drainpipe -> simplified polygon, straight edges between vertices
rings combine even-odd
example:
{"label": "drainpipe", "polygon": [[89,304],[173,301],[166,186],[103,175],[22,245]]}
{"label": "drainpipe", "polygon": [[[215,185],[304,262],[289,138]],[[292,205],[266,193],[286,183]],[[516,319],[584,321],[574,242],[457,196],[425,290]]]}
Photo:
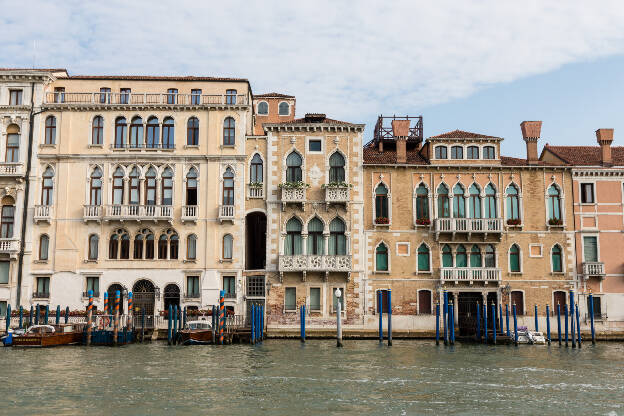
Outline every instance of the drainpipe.
{"label": "drainpipe", "polygon": [[30,179],[29,179],[31,170],[32,160],[32,147],[33,141],[34,119],[35,116],[43,112],[43,111],[34,112],[34,98],[35,82],[31,82],[31,102],[29,118],[29,130],[27,156],[27,160],[25,176],[24,199],[22,217],[20,244],[20,249],[18,257],[18,273],[17,280],[16,303],[16,309],[21,305],[21,295],[23,271],[23,265],[26,229],[29,197]]}

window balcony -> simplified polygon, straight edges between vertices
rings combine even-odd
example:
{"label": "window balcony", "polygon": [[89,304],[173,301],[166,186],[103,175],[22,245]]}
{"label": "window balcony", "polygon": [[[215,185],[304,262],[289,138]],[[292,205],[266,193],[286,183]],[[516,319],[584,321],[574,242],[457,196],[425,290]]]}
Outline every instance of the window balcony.
{"label": "window balcony", "polygon": [[192,293],[187,293],[184,295],[184,299],[187,300],[199,300],[200,298],[200,293],[198,292],[190,292]]}
{"label": "window balcony", "polygon": [[[99,298],[100,296],[100,292],[98,291],[94,291],[93,293],[93,297],[95,298]],[[82,297],[85,298],[89,298],[89,293],[90,292],[86,291],[82,293]]]}
{"label": "window balcony", "polygon": [[502,218],[439,218],[435,220],[435,234],[437,240],[440,233],[449,233],[454,236],[457,233],[465,233],[470,237],[471,234],[478,234],[486,236],[488,234],[496,234],[500,236],[503,231],[503,223]]}
{"label": "window balcony", "polygon": [[224,298],[227,299],[236,299],[237,295],[236,296],[236,292],[225,292]]}
{"label": "window balcony", "polygon": [[583,274],[583,278],[588,279],[591,277],[595,277],[604,278],[606,274],[604,264],[603,262],[582,262]]}
{"label": "window balcony", "polygon": [[93,221],[101,222],[102,217],[102,213],[103,209],[101,205],[83,205],[83,218],[84,222]]}
{"label": "window balcony", "polygon": [[303,272],[305,277],[305,273],[310,272],[324,272],[326,275],[331,272],[345,272],[350,274],[352,270],[352,255],[279,255],[279,265],[280,279],[284,272]]}
{"label": "window balcony", "polygon": [[235,207],[234,205],[220,205],[219,208],[219,218],[220,222],[227,221],[234,221]]}
{"label": "window balcony", "polygon": [[500,282],[501,278],[501,270],[494,268],[440,268],[440,279],[444,282],[453,282],[457,284],[460,282],[467,282],[471,284],[475,282],[483,282],[486,284],[490,282]]}
{"label": "window balcony", "polygon": [[187,221],[192,222],[196,222],[198,217],[198,206],[196,205],[185,205],[183,206],[182,207],[182,211],[181,220],[183,223]]}
{"label": "window balcony", "polygon": [[53,207],[50,205],[35,205],[34,215],[34,219],[35,223],[46,222],[50,223],[53,213]]}
{"label": "window balcony", "polygon": [[285,209],[286,204],[290,203],[299,204],[305,205],[306,199],[306,188],[287,188],[283,187],[281,190],[281,195],[282,209]]}
{"label": "window balcony", "polygon": [[325,196],[326,208],[331,204],[347,204],[350,200],[350,187],[344,186],[346,187],[325,187]]}
{"label": "window balcony", "polygon": [[0,238],[0,254],[8,254],[12,257],[16,256],[20,249],[20,240],[15,238]]}
{"label": "window balcony", "polygon": [[249,199],[260,199],[264,198],[264,184],[261,185],[263,186],[253,186],[250,184],[248,184],[248,194],[247,194]]}
{"label": "window balcony", "polygon": [[23,163],[10,163],[0,163],[0,177],[7,177],[24,176],[24,168]]}
{"label": "window balcony", "polygon": [[50,295],[50,293],[48,292],[34,292],[32,296],[33,299],[49,299]]}
{"label": "window balcony", "polygon": [[248,105],[248,96],[243,94],[235,95],[176,94],[164,93],[134,93],[90,92],[47,92],[45,98],[45,104],[62,105],[91,105],[114,106],[174,106],[178,107],[191,106],[235,106]]}
{"label": "window balcony", "polygon": [[173,207],[169,205],[105,205],[104,221],[124,221],[128,220],[143,221],[165,221],[172,222],[173,218]]}

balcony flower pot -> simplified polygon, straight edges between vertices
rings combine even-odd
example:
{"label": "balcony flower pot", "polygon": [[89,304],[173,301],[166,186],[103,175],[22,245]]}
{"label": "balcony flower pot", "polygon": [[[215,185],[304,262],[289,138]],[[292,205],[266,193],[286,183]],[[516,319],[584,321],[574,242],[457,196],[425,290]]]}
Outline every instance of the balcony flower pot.
{"label": "balcony flower pot", "polygon": [[263,187],[263,183],[261,182],[250,182],[249,185],[250,188],[261,188]]}
{"label": "balcony flower pot", "polygon": [[296,182],[288,182],[280,183],[278,186],[282,189],[301,189],[310,187],[310,185],[304,182],[300,181]]}
{"label": "balcony flower pot", "polygon": [[521,220],[519,218],[517,219],[508,219],[507,221],[507,225],[512,226],[517,226],[521,224]]}
{"label": "balcony flower pot", "polygon": [[385,225],[389,224],[389,218],[385,217],[379,217],[375,219],[375,224],[380,225]]}
{"label": "balcony flower pot", "polygon": [[323,189],[328,188],[352,188],[353,186],[352,184],[345,182],[329,182],[331,183],[323,184],[321,186]]}
{"label": "balcony flower pot", "polygon": [[552,226],[559,226],[563,225],[563,221],[560,219],[549,219],[548,224]]}
{"label": "balcony flower pot", "polygon": [[416,220],[416,224],[419,225],[424,225],[426,226],[431,224],[431,223],[430,219],[424,218],[420,218]]}

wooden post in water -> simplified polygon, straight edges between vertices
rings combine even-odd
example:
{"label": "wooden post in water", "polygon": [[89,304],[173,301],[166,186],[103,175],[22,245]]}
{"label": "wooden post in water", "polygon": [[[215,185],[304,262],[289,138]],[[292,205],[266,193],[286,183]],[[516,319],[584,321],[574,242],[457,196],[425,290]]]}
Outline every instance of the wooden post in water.
{"label": "wooden post in water", "polygon": [[377,294],[378,314],[379,322],[378,324],[379,328],[378,333],[379,331],[379,343],[382,344],[383,342],[383,300],[382,291],[378,289]]}
{"label": "wooden post in water", "polygon": [[29,315],[28,326],[32,326],[33,322],[33,307],[32,304],[30,308]]}
{"label": "wooden post in water", "polygon": [[183,324],[182,329],[186,328],[187,322],[187,306],[184,307],[183,316]]}
{"label": "wooden post in water", "polygon": [[118,345],[118,341],[119,321],[119,310],[120,296],[120,292],[118,289],[115,293],[115,314],[114,321],[113,338],[113,342],[115,346]]}
{"label": "wooden post in water", "polygon": [[479,343],[481,339],[481,318],[480,305],[478,301],[476,303],[476,318],[477,316],[476,323],[476,338]]}
{"label": "wooden post in water", "polygon": [[134,321],[133,317],[134,313],[133,304],[133,293],[130,291],[128,294],[128,308],[127,315],[128,321],[126,326],[128,331],[133,330],[134,330]]}
{"label": "wooden post in water", "polygon": [[538,306],[539,305],[535,304],[534,309],[534,315],[535,331],[537,332],[539,331],[538,316]]}
{"label": "wooden post in water", "polygon": [[217,314],[217,309],[215,305],[212,305],[212,316],[211,314],[212,320],[212,343],[214,344],[218,343],[216,342],[216,338]]}
{"label": "wooden post in water", "polygon": [[579,311],[578,304],[577,304],[575,309],[576,313],[577,331],[577,340],[578,348],[581,348],[581,338],[580,326]]}
{"label": "wooden post in water", "polygon": [[255,342],[255,304],[252,303],[251,308],[251,318],[250,337],[250,343],[252,346]]}
{"label": "wooden post in water", "polygon": [[517,346],[518,344],[518,340],[517,321],[516,308],[515,301],[512,306],[513,313],[514,329],[514,345]]}
{"label": "wooden post in water", "polygon": [[576,347],[575,333],[575,329],[574,316],[575,318],[574,307],[575,302],[574,299],[574,293],[571,289],[569,293],[570,299],[570,326],[571,330],[570,331],[572,344],[572,348]]}
{"label": "wooden post in water", "polygon": [[342,338],[341,314],[341,297],[342,293],[341,293],[340,289],[336,289],[335,294],[335,295],[337,299],[336,307],[337,323],[337,347],[339,348],[343,347]]}
{"label": "wooden post in water", "polygon": [[446,290],[444,290],[443,295],[443,321],[444,329],[443,327],[444,335],[444,346],[448,345],[448,321],[447,317],[448,313],[448,294]]}
{"label": "wooden post in water", "polygon": [[439,345],[440,325],[439,326],[440,312],[440,307],[439,302],[436,302],[436,345]]}
{"label": "wooden post in water", "polygon": [[305,344],[305,305],[302,305],[300,309],[300,341]]}
{"label": "wooden post in water", "polygon": [[66,306],[65,313],[65,323],[67,324],[69,320],[69,306]]}
{"label": "wooden post in water", "polygon": [[35,311],[35,325],[37,325],[39,324],[40,306],[39,304],[36,304]]}
{"label": "wooden post in water", "polygon": [[91,346],[92,326],[92,318],[93,296],[93,290],[89,290],[88,293],[88,297],[87,322],[87,337],[86,342],[87,346]]}
{"label": "wooden post in water", "polygon": [[488,329],[487,304],[485,301],[483,309],[484,327],[484,343],[488,344]]}
{"label": "wooden post in water", "polygon": [[225,310],[224,301],[225,291],[221,289],[220,293],[219,304],[219,345],[223,345],[224,341],[224,337],[225,315]]}
{"label": "wooden post in water", "polygon": [[60,305],[57,305],[56,312],[55,322],[57,326],[58,325],[60,324]]}
{"label": "wooden post in water", "polygon": [[20,306],[19,311],[19,329],[22,329],[23,327],[23,306]]}
{"label": "wooden post in water", "polygon": [[449,321],[450,345],[454,345],[455,339],[455,334],[454,329],[455,331],[454,318],[454,303],[450,301],[449,306],[449,311],[448,315]]}
{"label": "wooden post in water", "polygon": [[551,343],[550,321],[550,315],[549,306],[550,305],[546,304],[546,308],[547,332],[547,340],[549,346]]}
{"label": "wooden post in water", "polygon": [[141,341],[143,344],[144,340],[145,320],[145,312],[143,307],[141,307]]}
{"label": "wooden post in water", "polygon": [[387,314],[388,318],[388,346],[392,346],[392,292],[390,288],[389,288],[387,292],[388,294],[388,310]]}
{"label": "wooden post in water", "polygon": [[168,345],[171,345],[172,343],[172,324],[173,308],[171,304],[170,303],[168,310]]}
{"label": "wooden post in water", "polygon": [[112,325],[112,314],[110,313],[109,304],[109,297],[107,292],[104,292],[104,302],[103,306],[104,310],[104,318],[103,327],[110,326],[108,325],[107,324],[107,320],[106,315],[111,315],[110,318],[110,322]]}
{"label": "wooden post in water", "polygon": [[264,314],[265,306],[263,303],[260,307],[261,315],[261,339],[264,340],[265,338],[264,326],[265,324],[265,316]]}
{"label": "wooden post in water", "polygon": [[498,329],[503,333],[503,320],[502,307],[502,303],[499,303],[499,325]]}
{"label": "wooden post in water", "polygon": [[5,334],[7,334],[9,333],[11,317],[11,306],[9,303],[7,306],[6,313],[5,326],[6,326],[5,330]]}
{"label": "wooden post in water", "polygon": [[505,312],[506,318],[506,333],[507,337],[510,337],[510,333],[509,310],[509,306],[510,305],[506,304]]}
{"label": "wooden post in water", "polygon": [[568,307],[566,303],[564,306],[564,315],[565,335],[565,347],[568,347]]}
{"label": "wooden post in water", "polygon": [[594,317],[594,313],[593,296],[591,292],[589,294],[589,313],[590,317],[591,335],[592,345],[595,345],[595,338]]}
{"label": "wooden post in water", "polygon": [[496,310],[496,306],[494,302],[493,301],[491,305],[492,321],[493,343],[495,346],[496,344],[497,327]]}
{"label": "wooden post in water", "polygon": [[46,305],[45,308],[44,321],[44,325],[48,325],[49,323],[49,305]]}
{"label": "wooden post in water", "polygon": [[557,303],[557,316],[558,336],[558,343],[560,347],[562,343],[561,325],[561,322],[560,305],[561,304]]}

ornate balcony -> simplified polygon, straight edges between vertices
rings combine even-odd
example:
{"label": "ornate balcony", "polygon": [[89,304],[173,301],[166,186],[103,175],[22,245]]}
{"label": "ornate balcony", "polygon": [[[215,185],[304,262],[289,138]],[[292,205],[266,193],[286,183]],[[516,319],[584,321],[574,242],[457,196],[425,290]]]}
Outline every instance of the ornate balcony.
{"label": "ornate balcony", "polygon": [[444,284],[444,282],[453,282],[457,284],[460,282],[467,282],[471,284],[475,282],[483,282],[487,284],[490,282],[499,282],[501,279],[501,270],[494,268],[440,268],[440,278]]}
{"label": "ornate balcony", "polygon": [[283,187],[281,190],[281,194],[282,210],[286,209],[285,208],[286,204],[291,203],[300,204],[304,207],[306,200],[306,187],[298,188],[289,188]]}
{"label": "ornate balcony", "polygon": [[326,208],[328,208],[330,204],[334,203],[335,204],[347,204],[350,200],[350,187],[345,186],[343,187],[325,187],[325,196]]}
{"label": "ornate balcony", "polygon": [[264,198],[264,186],[253,186],[250,184],[248,184],[248,194],[247,194],[249,199],[260,199]]}
{"label": "ornate balcony", "polygon": [[595,277],[604,278],[606,274],[604,264],[603,262],[582,262],[583,274],[583,278],[588,279],[591,277]]}
{"label": "ornate balcony", "polygon": [[330,272],[345,272],[350,275],[352,268],[352,255],[279,255],[279,266],[280,278],[281,280],[284,272],[303,272],[304,281],[307,272],[320,272],[325,273],[325,279]]}
{"label": "ornate balcony", "polygon": [[23,163],[6,163],[0,163],[0,177],[4,177],[23,176],[24,174]]}
{"label": "ornate balcony", "polygon": [[35,205],[34,215],[34,219],[35,223],[46,222],[50,223],[53,213],[53,207],[50,205]]}
{"label": "ornate balcony", "polygon": [[219,217],[220,222],[227,221],[232,221],[233,223],[235,211],[235,206],[233,205],[220,205],[219,208]]}
{"label": "ornate balcony", "polygon": [[47,92],[45,98],[45,104],[60,105],[90,105],[113,106],[173,106],[177,107],[192,106],[233,106],[248,105],[248,97],[245,95],[230,95],[224,94],[218,95],[180,94],[158,93],[129,93],[95,92]]}
{"label": "ornate balcony", "polygon": [[502,218],[439,218],[435,220],[435,235],[438,240],[440,233],[451,233],[453,236],[457,233],[461,233],[468,234],[468,238],[472,234],[477,234],[485,236],[488,234],[495,234],[501,236],[503,231],[503,223]]}
{"label": "ornate balcony", "polygon": [[11,257],[15,257],[18,253],[20,249],[20,240],[15,238],[0,238],[0,253],[5,254],[9,254]]}
{"label": "ornate balcony", "polygon": [[198,217],[198,206],[196,205],[184,205],[186,206],[182,206],[182,211],[181,220],[183,223],[187,221],[192,222],[196,222]]}
{"label": "ornate balcony", "polygon": [[128,220],[141,221],[154,221],[152,222],[163,221],[172,222],[173,218],[173,207],[168,205],[105,205],[104,220],[109,221],[124,221]]}
{"label": "ornate balcony", "polygon": [[83,205],[83,218],[84,222],[93,221],[101,222],[102,217],[102,213],[103,209],[101,205]]}

